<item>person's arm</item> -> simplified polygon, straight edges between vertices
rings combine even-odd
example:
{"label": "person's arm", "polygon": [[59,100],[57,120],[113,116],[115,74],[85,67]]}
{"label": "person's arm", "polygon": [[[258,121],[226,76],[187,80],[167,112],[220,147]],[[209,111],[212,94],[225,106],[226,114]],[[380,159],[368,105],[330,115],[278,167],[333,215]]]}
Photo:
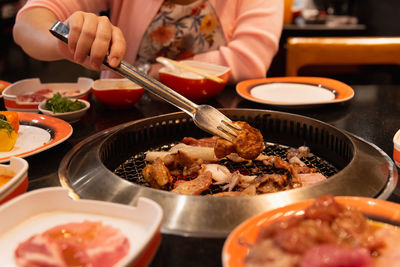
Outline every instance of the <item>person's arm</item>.
{"label": "person's arm", "polygon": [[61,53],[58,47],[58,43],[57,39],[49,33],[49,28],[54,24],[57,19],[55,15],[52,12],[45,8],[33,8],[23,13],[16,21],[13,30],[14,41],[30,56],[39,60],[48,61],[63,59],[64,57]]}
{"label": "person's arm", "polygon": [[17,19],[13,29],[13,34],[15,42],[29,55],[39,60],[49,61],[63,59],[65,58],[92,69],[100,69],[102,61],[109,50],[109,64],[115,68],[122,59],[126,49],[125,39],[120,29],[112,25],[108,18],[106,17],[80,11],[74,12],[65,22],[70,28],[69,42],[68,46],[58,40],[49,32],[49,28],[56,22],[57,16],[48,9],[36,7],[24,11]]}
{"label": "person's arm", "polygon": [[261,78],[265,77],[272,60],[276,53],[279,47],[279,41],[283,24],[283,0],[243,0],[239,1],[225,0],[209,1],[213,2],[226,36],[228,36],[227,45],[222,47],[218,50],[195,55],[193,59],[231,67],[231,82],[236,82],[247,79]]}

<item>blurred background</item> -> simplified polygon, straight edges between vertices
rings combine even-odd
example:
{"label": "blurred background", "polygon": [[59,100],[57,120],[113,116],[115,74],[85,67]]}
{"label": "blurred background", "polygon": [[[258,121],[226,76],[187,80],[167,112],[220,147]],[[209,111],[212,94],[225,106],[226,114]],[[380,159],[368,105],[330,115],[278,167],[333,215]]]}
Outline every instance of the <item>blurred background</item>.
{"label": "blurred background", "polygon": [[[369,36],[375,37],[400,36],[400,27],[398,10],[400,10],[400,0],[281,0],[285,2],[285,13],[284,26],[279,51],[276,56],[267,75],[271,77],[285,76],[286,52],[286,42],[289,37],[346,37]],[[98,73],[87,70],[75,64],[66,61],[52,62],[40,62],[29,57],[13,42],[12,29],[17,11],[26,2],[19,0],[0,0],[0,47],[0,79],[12,82],[22,79],[33,77],[39,77],[43,82],[62,81],[75,81],[79,76],[98,78]],[[400,67],[396,65],[370,65],[346,67],[346,71],[341,71],[345,67],[341,66],[318,67],[308,66],[301,69],[299,75],[309,75],[335,78],[351,84],[385,83],[392,84],[400,84]]]}

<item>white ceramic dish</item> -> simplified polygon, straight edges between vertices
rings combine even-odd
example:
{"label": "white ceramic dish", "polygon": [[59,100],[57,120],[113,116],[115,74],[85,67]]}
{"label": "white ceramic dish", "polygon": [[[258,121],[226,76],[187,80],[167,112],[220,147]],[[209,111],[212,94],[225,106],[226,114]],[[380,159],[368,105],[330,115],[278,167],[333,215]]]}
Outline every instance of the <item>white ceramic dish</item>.
{"label": "white ceramic dish", "polygon": [[139,198],[135,207],[121,204],[92,200],[74,200],[68,196],[68,190],[60,187],[52,187],[31,191],[0,206],[0,217],[8,220],[0,220],[0,257],[2,260],[2,266],[12,267],[16,266],[14,260],[14,251],[20,242],[24,241],[33,235],[41,233],[57,225],[73,222],[81,222],[85,220],[92,221],[100,221],[105,225],[109,225],[120,230],[124,236],[128,238],[130,245],[129,251],[127,255],[117,263],[115,267],[130,266],[145,266],[150,262],[156,251],[161,239],[160,227],[162,218],[162,208],[155,202],[146,198]]}
{"label": "white ceramic dish", "polygon": [[85,107],[79,110],[70,112],[58,113],[53,113],[52,111],[48,110],[45,109],[46,100],[40,103],[38,106],[39,111],[44,114],[50,116],[55,117],[61,119],[70,123],[73,123],[78,121],[85,115],[87,111],[90,107],[90,103],[88,101],[79,99],[77,100],[85,104]]}
{"label": "white ceramic dish", "polygon": [[269,105],[289,107],[304,107],[321,105],[326,104],[339,103],[348,101],[354,97],[354,90],[349,86],[339,81],[333,79],[317,77],[304,77],[277,77],[251,80],[243,81],[237,84],[236,89],[237,93],[244,98],[250,101]]}
{"label": "white ceramic dish", "polygon": [[22,112],[18,112],[20,124],[20,128],[18,132],[18,137],[15,146],[11,151],[5,152],[0,152],[0,163],[9,161],[11,157],[21,157],[23,158],[40,152],[48,149],[68,139],[72,135],[73,129],[71,125],[63,120],[45,115],[33,113]]}
{"label": "white ceramic dish", "polygon": [[10,159],[10,164],[0,164],[0,174],[9,176],[13,176],[7,183],[0,187],[0,204],[1,204],[23,193],[27,190],[28,186],[28,163],[25,159],[19,158],[14,157]]}
{"label": "white ceramic dish", "polygon": [[38,112],[38,106],[40,102],[44,100],[44,99],[37,101],[31,99],[28,101],[22,101],[20,96],[28,95],[32,94],[40,90],[47,89],[51,90],[51,93],[46,94],[46,98],[51,98],[52,94],[58,92],[63,95],[67,97],[87,100],[93,84],[93,80],[89,78],[80,77],[76,83],[41,83],[40,79],[36,78],[27,79],[21,80],[10,85],[3,91],[4,103],[5,107],[9,110],[13,111],[30,112]]}
{"label": "white ceramic dish", "polygon": [[321,89],[321,87],[313,85],[306,84],[286,83],[278,83],[273,83],[260,85],[255,87],[251,90],[251,94],[255,97],[266,101],[285,102],[289,104],[291,103],[293,104],[301,102],[315,102],[330,101],[335,99],[335,95],[333,91],[325,89]]}

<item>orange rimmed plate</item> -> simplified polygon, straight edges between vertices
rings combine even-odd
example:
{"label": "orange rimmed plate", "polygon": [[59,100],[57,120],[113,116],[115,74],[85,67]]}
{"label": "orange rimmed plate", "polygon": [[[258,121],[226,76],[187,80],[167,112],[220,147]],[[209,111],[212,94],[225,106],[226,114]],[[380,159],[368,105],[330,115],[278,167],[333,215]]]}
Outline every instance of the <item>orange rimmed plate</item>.
{"label": "orange rimmed plate", "polygon": [[237,93],[242,97],[250,101],[269,105],[293,107],[304,106],[309,106],[327,104],[344,102],[354,98],[354,90],[346,84],[334,79],[318,77],[299,77],[278,77],[258,79],[242,81],[237,84],[236,89]]}
{"label": "orange rimmed plate", "polygon": [[0,152],[0,163],[9,161],[11,157],[20,157],[22,158],[33,155],[50,148],[68,139],[72,135],[73,129],[71,125],[63,120],[57,118],[35,113],[30,113],[18,112],[20,124],[17,141],[13,149],[7,152]]}
{"label": "orange rimmed plate", "polygon": [[6,81],[0,80],[0,84],[5,87],[3,89],[3,90],[0,90],[0,98],[4,97],[2,95],[2,91],[11,84],[11,83]]}
{"label": "orange rimmed plate", "polygon": [[[233,230],[224,243],[222,254],[223,267],[245,267],[244,260],[250,248],[245,244],[254,244],[261,228],[277,221],[286,219],[290,216],[303,214],[304,209],[310,205],[315,200],[311,199],[304,201],[298,202],[294,204],[288,205],[250,218],[242,223]],[[385,222],[391,222],[395,224],[400,224],[400,205],[392,202],[377,199],[362,197],[354,197],[344,196],[342,197],[335,197],[335,200],[344,205],[352,206],[358,208],[367,216],[375,220]]]}

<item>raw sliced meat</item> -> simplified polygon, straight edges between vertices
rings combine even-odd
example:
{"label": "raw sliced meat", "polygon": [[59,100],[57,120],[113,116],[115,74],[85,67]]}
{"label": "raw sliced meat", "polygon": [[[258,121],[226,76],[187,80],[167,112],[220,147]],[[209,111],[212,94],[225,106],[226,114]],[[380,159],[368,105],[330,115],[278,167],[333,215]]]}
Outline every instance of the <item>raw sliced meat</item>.
{"label": "raw sliced meat", "polygon": [[81,267],[111,267],[127,255],[130,247],[129,240],[117,229],[110,226],[104,225],[100,222],[82,221],[84,222],[74,222],[56,226],[40,234],[35,235],[23,242],[19,244],[14,253],[15,260],[18,266],[23,267],[47,266],[52,267],[83,266]]}

